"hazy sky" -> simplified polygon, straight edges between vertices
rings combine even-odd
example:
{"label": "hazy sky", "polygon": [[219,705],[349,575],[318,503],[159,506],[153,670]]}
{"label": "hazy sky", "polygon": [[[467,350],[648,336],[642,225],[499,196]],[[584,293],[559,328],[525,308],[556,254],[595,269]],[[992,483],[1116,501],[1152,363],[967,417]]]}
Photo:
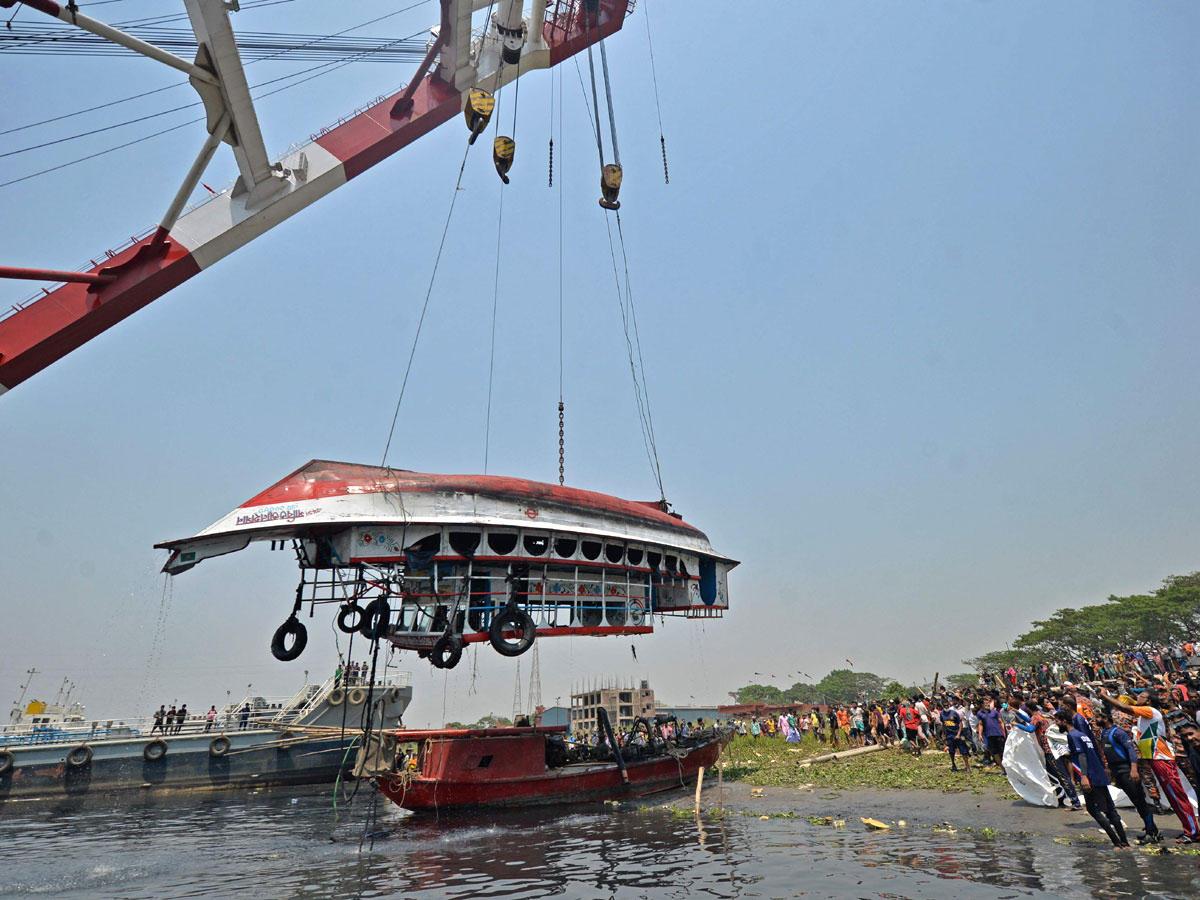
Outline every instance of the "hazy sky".
{"label": "hazy sky", "polygon": [[[631,652],[629,638],[541,641],[542,696],[548,704],[588,678],[648,678],[664,700],[713,704],[741,685],[845,665],[910,680],[963,669],[962,658],[995,648],[1053,609],[1154,588],[1164,575],[1200,569],[1195,520],[1200,498],[1197,342],[1200,208],[1197,3],[1064,0],[719,3],[652,0],[649,4],[672,183],[663,185],[643,4],[608,46],[625,174],[622,214],[667,497],[724,552],[743,561],[731,580],[731,613],[721,622],[670,621]],[[270,634],[289,612],[297,573],[288,556],[259,546],[200,566],[166,586],[154,542],[194,533],[313,457],[378,464],[466,136],[456,119],[0,398],[0,704],[5,709],[31,665],[41,697],[69,677],[96,716],[120,715],[179,699],[198,709],[246,690],[284,695],[333,668],[332,611],[311,620],[307,653],[288,665],[269,656]],[[555,147],[565,201],[567,484],[644,500],[657,494],[640,439],[597,186],[598,166],[574,64],[564,65],[565,134]],[[522,78],[515,168],[505,198],[489,471],[551,481],[557,477],[558,193],[546,188],[551,76]],[[389,461],[421,472],[482,470],[499,184],[484,146],[472,153]],[[0,247],[8,264],[69,268],[158,220],[204,137],[200,124],[0,191]],[[0,55],[0,131],[175,82],[175,72],[143,59]],[[410,66],[359,63],[262,101],[259,119],[274,154],[406,79]],[[515,664],[484,647],[448,674],[412,657],[416,690],[409,725],[511,712]],[[327,34],[404,7],[405,3],[297,1],[234,14],[234,29]],[[0,160],[0,182],[187,120],[191,110]],[[1,153],[193,101],[182,87],[51,126],[0,135]],[[437,20],[430,1],[354,34],[390,38],[413,35]],[[91,11],[114,23],[162,11],[162,1],[128,0]],[[271,60],[248,68],[253,83],[313,65]],[[223,187],[237,171],[224,148],[203,180]],[[35,284],[5,282],[0,304],[27,298]]]}

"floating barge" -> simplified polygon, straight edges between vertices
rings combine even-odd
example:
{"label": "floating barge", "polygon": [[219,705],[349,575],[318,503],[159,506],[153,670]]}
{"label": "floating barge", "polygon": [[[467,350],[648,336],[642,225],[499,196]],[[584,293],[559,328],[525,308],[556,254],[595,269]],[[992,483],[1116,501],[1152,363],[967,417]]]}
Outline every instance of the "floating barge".
{"label": "floating barge", "polygon": [[[410,672],[377,679],[373,687],[364,683],[308,685],[293,697],[274,701],[256,696],[222,710],[210,728],[205,718],[194,713],[183,723],[157,730],[149,719],[87,721],[78,703],[63,714],[31,704],[34,714],[18,708],[11,723],[0,728],[0,808],[5,802],[92,796],[113,792],[230,789],[282,785],[328,783],[350,773],[369,705],[376,722],[394,729],[412,697]],[[241,709],[247,702],[252,708],[243,721]]]}

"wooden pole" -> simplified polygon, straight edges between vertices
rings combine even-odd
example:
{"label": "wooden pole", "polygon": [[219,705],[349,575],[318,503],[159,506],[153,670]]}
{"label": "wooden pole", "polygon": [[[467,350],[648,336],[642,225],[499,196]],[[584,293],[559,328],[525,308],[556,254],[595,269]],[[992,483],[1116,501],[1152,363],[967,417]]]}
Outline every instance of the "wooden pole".
{"label": "wooden pole", "polygon": [[826,754],[798,761],[799,765],[803,766],[808,764],[846,758],[867,753],[876,752],[884,749],[883,745],[877,744],[835,753]]}
{"label": "wooden pole", "polygon": [[718,810],[723,812],[723,770],[724,766],[723,762],[718,762]]}
{"label": "wooden pole", "polygon": [[695,797],[695,805],[694,807],[695,813],[698,817],[700,810],[700,805],[701,791],[703,783],[705,769],[702,765],[698,771],[697,783]]}

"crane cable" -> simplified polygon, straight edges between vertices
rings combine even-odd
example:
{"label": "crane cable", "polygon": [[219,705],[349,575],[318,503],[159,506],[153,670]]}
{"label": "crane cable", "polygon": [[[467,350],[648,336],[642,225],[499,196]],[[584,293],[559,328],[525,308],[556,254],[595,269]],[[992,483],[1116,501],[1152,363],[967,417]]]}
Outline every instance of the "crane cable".
{"label": "crane cable", "polygon": [[[558,194],[558,283],[559,367],[558,438],[559,486],[565,485],[565,469],[564,374],[564,291],[563,238],[564,224],[562,179],[560,174]],[[561,166],[562,122],[562,77],[559,73],[558,79],[560,161]],[[551,125],[551,137],[550,182],[553,185],[553,125]],[[554,70],[552,70],[551,95],[551,119],[553,124],[554,101]]]}
{"label": "crane cable", "polygon": [[[624,263],[625,285],[623,291],[616,258],[610,223],[606,216],[606,221],[615,283],[638,412],[639,423],[647,456],[660,492],[661,502],[665,505],[666,501],[652,418],[643,356],[635,309],[631,289],[631,280],[622,228],[618,211],[617,215],[618,235]],[[576,71],[585,107],[589,107],[587,93],[577,59]],[[588,109],[588,122],[592,122],[592,110]],[[593,125],[598,138],[598,127]]]}
{"label": "crane cable", "polygon": [[412,367],[425,316],[428,308],[436,276],[444,248],[451,220],[459,192],[471,144],[468,143],[461,163],[435,259],[423,304],[417,325],[396,404],[380,466],[385,467],[406,387]]}
{"label": "crane cable", "polygon": [[663,128],[654,54],[648,8],[648,0],[643,0],[643,7],[645,14],[645,21],[648,44],[657,117],[660,131],[660,143],[663,163],[665,184],[669,184],[669,174],[664,132]]}

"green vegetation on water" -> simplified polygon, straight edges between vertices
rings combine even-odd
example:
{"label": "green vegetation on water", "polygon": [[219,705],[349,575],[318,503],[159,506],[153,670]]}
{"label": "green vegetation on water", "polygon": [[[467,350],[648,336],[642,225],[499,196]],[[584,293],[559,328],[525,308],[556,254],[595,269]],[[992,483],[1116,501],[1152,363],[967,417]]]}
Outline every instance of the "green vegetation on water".
{"label": "green vegetation on water", "polygon": [[788,744],[780,738],[737,737],[728,746],[722,758],[726,780],[739,780],[754,786],[811,787],[851,790],[869,788],[939,790],[945,792],[976,792],[1000,796],[1011,790],[1007,781],[995,767],[974,767],[970,773],[950,771],[948,756],[935,751],[926,752],[919,758],[894,748],[858,755],[843,759],[805,764],[810,758],[842,749],[819,743],[810,735],[799,745]]}

